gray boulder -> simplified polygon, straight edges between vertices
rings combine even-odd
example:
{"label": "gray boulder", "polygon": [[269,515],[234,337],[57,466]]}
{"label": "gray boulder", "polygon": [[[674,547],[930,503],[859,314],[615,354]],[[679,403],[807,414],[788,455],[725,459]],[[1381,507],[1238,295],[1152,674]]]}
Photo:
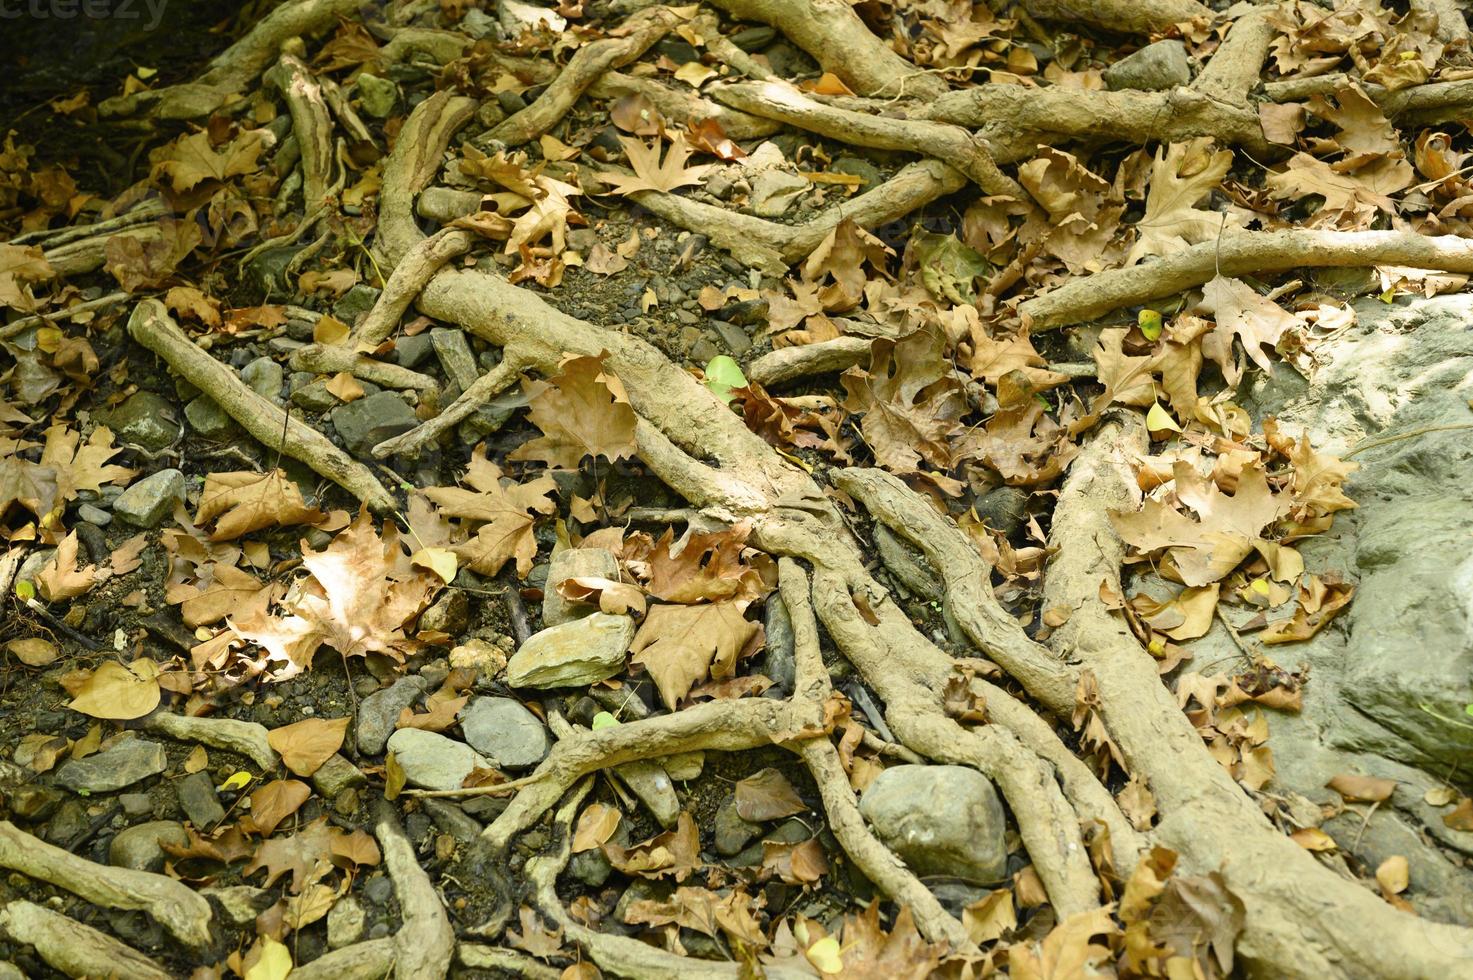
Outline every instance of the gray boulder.
{"label": "gray boulder", "polygon": [[534,767],[548,754],[551,743],[546,727],[534,714],[514,699],[506,698],[479,697],[472,700],[461,713],[460,722],[463,735],[471,746],[506,769],[519,770]]}
{"label": "gray boulder", "polygon": [[133,443],[153,452],[166,448],[180,437],[182,429],[176,418],[176,410],[172,402],[153,392],[139,390],[114,408],[96,413],[97,420],[111,429],[120,443]]}
{"label": "gray boulder", "polygon": [[492,763],[474,751],[470,746],[434,732],[406,727],[397,731],[388,739],[387,748],[392,752],[410,784],[428,789],[443,790],[459,788],[466,777],[476,768],[488,769],[493,767]]}
{"label": "gray boulder", "polygon": [[963,766],[903,765],[887,769],[873,781],[863,795],[859,808],[878,836],[918,875],[952,876],[982,884],[998,883],[1006,874],[1005,815],[993,785],[977,771]]}
{"label": "gray boulder", "polygon": [[338,407],[331,415],[333,425],[347,447],[356,453],[366,453],[378,443],[408,431],[418,425],[418,419],[406,403],[392,392],[379,392]]}
{"label": "gray boulder", "polygon": [[1158,91],[1186,85],[1191,81],[1191,65],[1185,46],[1181,40],[1161,40],[1146,46],[1113,64],[1102,73],[1103,79],[1111,90]]}
{"label": "gray boulder", "polygon": [[113,503],[113,515],[127,522],[145,529],[156,527],[172,513],[176,503],[183,500],[186,486],[184,474],[179,469],[166,469],[157,472],[135,483],[122,492]]}
{"label": "gray boulder", "polygon": [[57,772],[56,783],[75,792],[102,793],[117,791],[163,771],[168,767],[163,744],[134,737],[122,739],[103,751],[87,757],[68,761]]}
{"label": "gray boulder", "polygon": [[417,675],[410,675],[399,678],[388,688],[375,692],[363,700],[359,707],[357,727],[357,740],[360,753],[370,756],[381,754],[403,709],[409,706],[428,689],[428,685],[424,678]]}
{"label": "gray boulder", "polygon": [[626,653],[635,633],[635,624],[630,616],[595,613],[587,617],[543,630],[529,638],[508,662],[505,675],[506,685],[516,688],[555,688],[593,684],[619,673],[624,667]]}

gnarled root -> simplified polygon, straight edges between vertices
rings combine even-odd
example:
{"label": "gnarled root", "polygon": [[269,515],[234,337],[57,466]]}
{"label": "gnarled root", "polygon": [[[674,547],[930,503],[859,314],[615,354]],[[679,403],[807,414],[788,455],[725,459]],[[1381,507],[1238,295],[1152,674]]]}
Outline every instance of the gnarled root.
{"label": "gnarled root", "polygon": [[38,954],[51,966],[70,977],[109,977],[118,980],[170,980],[171,974],[141,952],[91,927],[28,901],[14,900],[0,908],[0,932],[16,943],[35,947]]}

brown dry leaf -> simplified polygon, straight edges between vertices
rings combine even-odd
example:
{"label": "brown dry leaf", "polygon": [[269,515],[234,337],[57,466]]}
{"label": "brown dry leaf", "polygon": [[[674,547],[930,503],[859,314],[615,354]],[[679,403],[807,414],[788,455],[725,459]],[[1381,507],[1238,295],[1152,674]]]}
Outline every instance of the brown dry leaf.
{"label": "brown dry leaf", "polygon": [[60,542],[53,556],[35,576],[35,583],[40,594],[49,602],[58,602],[84,594],[99,580],[99,569],[93,565],[79,568],[77,563],[79,542],[73,530]]}
{"label": "brown dry leaf", "polygon": [[593,803],[586,807],[579,816],[574,832],[571,849],[574,854],[599,848],[611,838],[617,828],[622,816],[619,810],[601,803]]}
{"label": "brown dry leaf", "polygon": [[249,831],[265,836],[270,836],[283,820],[295,813],[311,797],[311,789],[307,784],[296,780],[285,780],[277,779],[263,785],[250,794],[250,812],[242,821],[250,824]]}
{"label": "brown dry leaf", "polygon": [[880,467],[898,475],[916,473],[923,461],[943,471],[950,468],[954,454],[949,439],[959,428],[959,421],[967,408],[962,386],[944,352],[945,338],[936,331],[918,331],[898,341],[878,339],[873,342],[869,369],[851,368],[840,375],[847,394],[843,407],[851,412],[864,414],[859,426]]}
{"label": "brown dry leaf", "polygon": [[219,517],[218,523],[210,536],[211,541],[233,540],[253,531],[269,527],[316,523],[326,516],[317,509],[306,505],[295,482],[289,479],[284,470],[278,469],[266,474],[247,471],[208,473],[194,520],[197,525],[204,525]]}
{"label": "brown dry leaf", "polygon": [[321,816],[295,835],[262,841],[252,861],[241,873],[246,877],[261,869],[268,871],[262,887],[271,887],[280,876],[289,873],[293,876],[289,889],[292,894],[300,894],[308,885],[325,877],[335,866],[347,868],[376,865],[382,857],[371,836],[359,829],[349,833],[329,824],[327,816]]}
{"label": "brown dry leaf", "polygon": [[330,379],[324,386],[327,391],[344,403],[352,402],[364,396],[365,390],[362,385],[353,375],[347,372],[339,372]]}
{"label": "brown dry leaf", "polygon": [[1007,935],[1017,928],[1016,909],[1011,890],[1006,888],[1001,888],[966,906],[963,910],[962,920],[969,939],[979,945],[993,942]]}
{"label": "brown dry leaf", "polygon": [[1359,469],[1359,463],[1347,463],[1330,454],[1316,452],[1310,444],[1307,432],[1303,433],[1297,443],[1279,429],[1276,418],[1270,417],[1263,421],[1263,435],[1273,449],[1288,459],[1293,468],[1293,491],[1296,504],[1313,517],[1354,508],[1358,505],[1343,493],[1342,486],[1349,475]]}
{"label": "brown dry leaf", "polygon": [[1212,151],[1213,139],[1206,137],[1183,143],[1171,144],[1164,149],[1158,148],[1152,169],[1144,216],[1135,224],[1139,235],[1124,263],[1131,266],[1147,256],[1167,256],[1184,250],[1189,246],[1214,239],[1229,225],[1238,224],[1231,216],[1199,209],[1194,205],[1217,188],[1231,166],[1233,155],[1230,150]]}
{"label": "brown dry leaf", "polygon": [[279,754],[284,765],[297,776],[310,777],[341,748],[350,719],[345,717],[337,719],[310,718],[269,731],[267,737],[268,744]]}
{"label": "brown dry leaf", "polygon": [[495,576],[508,561],[515,560],[518,576],[524,578],[530,572],[537,548],[534,531],[538,519],[555,513],[557,504],[547,496],[556,491],[556,483],[545,475],[523,484],[502,480],[500,468],[485,456],[485,446],[478,446],[473,453],[463,482],[472,489],[437,487],[427,488],[423,494],[438,506],[442,514],[481,523],[474,538],[455,547],[456,554],[476,572]]}
{"label": "brown dry leaf", "polygon": [[159,673],[157,664],[149,658],[139,658],[126,665],[113,661],[104,661],[77,687],[71,691],[73,699],[66,707],[92,717],[113,720],[132,720],[148,714],[157,707],[161,699],[161,692],[157,678]]}
{"label": "brown dry leaf", "polygon": [[514,460],[540,460],[556,468],[576,469],[584,456],[601,456],[613,462],[632,457],[636,454],[635,434],[636,415],[618,378],[603,370],[604,354],[597,357],[573,357],[562,362],[559,374],[547,382],[537,381],[525,383],[524,388],[530,405],[529,418],[543,432],[542,436],[523,445],[508,457]]}
{"label": "brown dry leaf", "polygon": [[410,708],[403,708],[396,722],[396,728],[416,728],[429,731],[442,732],[450,728],[457,722],[460,710],[468,703],[469,696],[453,696],[441,691],[433,694],[427,699],[426,705],[428,709],[425,713],[416,713]]}
{"label": "brown dry leaf", "polygon": [[0,309],[10,307],[25,311],[33,310],[36,304],[26,286],[49,279],[55,274],[40,246],[22,246],[0,243]]}
{"label": "brown dry leaf", "polygon": [[570,602],[596,605],[601,612],[613,615],[631,614],[642,617],[647,607],[643,591],[636,585],[593,576],[570,577],[556,584],[556,591],[561,597]]}
{"label": "brown dry leaf", "polygon": [[182,317],[186,317],[196,320],[208,329],[218,329],[222,324],[221,306],[218,300],[191,286],[174,286],[169,289],[163,298],[166,306]]}
{"label": "brown dry leaf", "polygon": [[1473,832],[1473,798],[1462,797],[1453,811],[1443,816],[1444,825],[1451,829],[1464,832]]}
{"label": "brown dry leaf", "polygon": [[686,144],[684,133],[676,130],[662,162],[660,154],[661,143],[657,136],[652,144],[646,145],[643,141],[620,136],[619,140],[626,150],[634,177],[603,170],[599,176],[612,187],[614,193],[625,195],[641,191],[670,192],[680,187],[700,184],[714,165],[686,166],[692,150]]}
{"label": "brown dry leaf", "polygon": [[215,623],[232,614],[239,618],[248,618],[251,609],[263,612],[280,590],[273,584],[264,584],[251,573],[232,565],[213,562],[199,569],[199,576],[196,582],[169,582],[164,596],[168,602],[181,604],[180,613],[186,625],[194,627]]}
{"label": "brown dry leaf", "polygon": [[734,794],[736,812],[742,819],[756,823],[774,820],[800,813],[808,809],[786,777],[778,769],[767,768],[735,783]]}
{"label": "brown dry leaf", "polygon": [[747,620],[743,615],[749,604],[747,600],[728,600],[700,605],[658,605],[651,607],[631,646],[633,662],[644,666],[655,682],[667,707],[674,709],[694,685],[710,677],[716,679],[733,676],[737,660],[756,652],[761,646],[763,632],[761,624]]}
{"label": "brown dry leaf", "polygon": [[1094,936],[1114,937],[1120,933],[1120,928],[1111,918],[1107,907],[1074,914],[1058,925],[1040,942],[1016,943],[1008,949],[1008,965],[1012,980],[1066,980],[1094,975],[1112,956],[1109,946],[1091,942]]}
{"label": "brown dry leaf", "polygon": [[1145,779],[1138,773],[1132,773],[1126,784],[1118,794],[1117,799],[1122,811],[1135,829],[1144,832],[1150,829],[1157,812],[1154,798]]}
{"label": "brown dry leaf", "polygon": [[72,500],[81,491],[99,492],[104,484],[125,485],[137,475],[138,470],[108,463],[111,457],[122,451],[121,447],[113,447],[113,433],[105,426],[97,426],[84,444],[80,442],[80,432],[59,423],[48,428],[45,433],[46,441],[39,465],[53,467],[56,472],[57,489],[63,500]]}
{"label": "brown dry leaf", "polygon": [[668,529],[648,554],[648,590],[651,595],[667,602],[686,604],[735,598],[754,600],[765,596],[774,584],[762,570],[742,556],[750,529],[748,524],[738,524],[730,528],[710,533],[690,533],[682,539],[682,546],[678,555],[673,553],[675,545],[673,530]]}
{"label": "brown dry leaf", "polygon": [[642,899],[630,903],[623,920],[630,925],[660,926],[673,925],[693,930],[714,938],[724,933],[734,941],[757,947],[765,946],[766,938],[754,915],[758,906],[751,897],[739,888],[724,895],[705,888],[680,885],[668,900]]}
{"label": "brown dry leaf", "polygon": [[7,641],[5,648],[8,653],[27,666],[36,667],[46,666],[55,661],[60,655],[58,648],[54,643],[41,637],[21,637]]}
{"label": "brown dry leaf", "polygon": [[1142,593],[1131,598],[1131,605],[1140,619],[1157,631],[1181,642],[1204,636],[1212,626],[1219,596],[1220,583],[1214,582],[1204,587],[1184,589],[1166,602],[1159,602]]}
{"label": "brown dry leaf", "polygon": [[520,932],[507,930],[507,944],[545,960],[559,954],[562,948],[562,930],[558,928],[548,928],[542,924],[541,916],[529,906],[523,905],[519,910]]}
{"label": "brown dry leaf", "polygon": [[690,874],[703,866],[700,854],[699,834],[689,813],[682,811],[678,816],[676,828],[629,848],[625,848],[612,841],[606,841],[601,845],[605,856],[614,867],[624,873],[654,879],[670,874],[678,881],[684,881]]}
{"label": "brown dry leaf", "polygon": [[821,846],[815,837],[797,844],[771,841],[763,841],[762,871],[774,875],[787,884],[808,885],[819,881],[829,870],[828,862]]}
{"label": "brown dry leaf", "polygon": [[207,181],[223,182],[233,177],[251,174],[259,168],[258,159],[265,146],[260,132],[246,132],[219,150],[213,149],[208,131],[201,131],[182,136],[156,156],[151,175],[155,181],[165,177],[174,193],[184,193]]}
{"label": "brown dry leaf", "polygon": [[1040,146],[1038,156],[1018,168],[1019,181],[1047,213],[1048,220],[1031,219],[1018,234],[1024,242],[1041,242],[1044,251],[1062,260],[1070,273],[1075,275],[1104,269],[1111,242],[1115,237],[1126,204],[1116,196],[1109,182],[1088,170],[1075,156],[1057,149]]}
{"label": "brown dry leaf", "polygon": [[1239,339],[1251,360],[1266,373],[1272,371],[1272,364],[1263,347],[1274,348],[1286,332],[1299,326],[1299,321],[1272,301],[1260,295],[1250,286],[1240,280],[1217,275],[1202,287],[1201,311],[1215,318],[1216,328],[1202,337],[1202,354],[1219,365],[1229,385],[1236,386],[1242,375],[1233,348],[1233,338]]}
{"label": "brown dry leaf", "polygon": [[1338,774],[1327,783],[1327,787],[1337,792],[1348,802],[1384,802],[1391,797],[1397,785],[1395,780],[1356,774]]}
{"label": "brown dry leaf", "polygon": [[1294,612],[1290,619],[1272,623],[1257,635],[1261,643],[1273,645],[1307,640],[1315,635],[1349,604],[1354,595],[1354,585],[1309,575],[1302,580],[1297,590],[1297,600]]}

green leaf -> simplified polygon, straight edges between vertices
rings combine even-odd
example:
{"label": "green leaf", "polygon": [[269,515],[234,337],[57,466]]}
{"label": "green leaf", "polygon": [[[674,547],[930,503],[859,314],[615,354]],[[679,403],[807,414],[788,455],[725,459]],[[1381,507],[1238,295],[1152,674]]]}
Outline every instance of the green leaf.
{"label": "green leaf", "polygon": [[36,588],[32,582],[28,580],[20,580],[15,585],[15,592],[18,597],[24,601],[28,601],[34,599],[36,595]]}
{"label": "green leaf", "polygon": [[1162,315],[1159,311],[1148,309],[1142,309],[1138,315],[1138,325],[1144,337],[1148,340],[1153,342],[1160,338],[1163,331],[1163,320]]}
{"label": "green leaf", "polygon": [[601,711],[594,715],[592,719],[591,726],[593,730],[598,730],[618,725],[619,723],[615,716],[606,711]]}
{"label": "green leaf", "polygon": [[704,370],[705,379],[704,384],[715,394],[729,404],[732,399],[731,389],[745,387],[748,383],[738,363],[731,357],[724,355],[718,355],[710,360]]}
{"label": "green leaf", "polygon": [[937,300],[948,300],[953,303],[970,305],[976,302],[975,278],[992,272],[992,266],[983,255],[958,240],[955,235],[944,235],[917,230],[912,236],[911,242],[914,248],[924,286]]}

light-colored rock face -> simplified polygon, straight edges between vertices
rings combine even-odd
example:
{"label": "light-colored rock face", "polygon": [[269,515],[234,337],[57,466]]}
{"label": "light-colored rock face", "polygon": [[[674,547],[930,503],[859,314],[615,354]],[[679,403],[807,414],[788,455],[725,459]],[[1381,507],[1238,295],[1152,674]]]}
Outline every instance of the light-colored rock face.
{"label": "light-colored rock face", "polygon": [[980,884],[995,883],[1005,877],[1007,857],[1004,812],[992,784],[978,772],[967,767],[904,765],[887,769],[871,783],[861,799],[860,810],[879,838],[917,874],[959,877]]}
{"label": "light-colored rock face", "polygon": [[139,738],[125,738],[97,754],[65,763],[57,772],[56,783],[77,792],[102,793],[116,791],[164,771],[167,767],[167,758],[163,744]]}
{"label": "light-colored rock face", "polygon": [[165,517],[171,513],[176,503],[183,499],[185,490],[185,477],[179,469],[165,469],[157,472],[131,485],[113,503],[113,513],[129,523],[142,528],[152,528],[161,523]]}
{"label": "light-colored rock face", "polygon": [[1169,39],[1155,42],[1118,61],[1104,71],[1103,79],[1112,90],[1132,90],[1155,91],[1188,85],[1192,77],[1189,57],[1182,41]]}
{"label": "light-colored rock face", "polygon": [[623,669],[627,651],[635,632],[635,624],[630,616],[595,613],[585,618],[543,630],[529,638],[509,661],[504,679],[510,687],[541,689],[588,685],[609,678]]}
{"label": "light-colored rock face", "polygon": [[445,790],[459,788],[474,768],[486,769],[493,768],[492,764],[466,744],[436,733],[418,729],[399,729],[388,739],[387,747],[403,770],[408,783],[427,789]]}
{"label": "light-colored rock face", "polygon": [[502,768],[514,770],[526,769],[536,765],[547,755],[551,742],[546,728],[534,714],[517,701],[507,698],[477,697],[462,710],[460,717],[461,730],[467,742],[475,749],[495,761]]}

